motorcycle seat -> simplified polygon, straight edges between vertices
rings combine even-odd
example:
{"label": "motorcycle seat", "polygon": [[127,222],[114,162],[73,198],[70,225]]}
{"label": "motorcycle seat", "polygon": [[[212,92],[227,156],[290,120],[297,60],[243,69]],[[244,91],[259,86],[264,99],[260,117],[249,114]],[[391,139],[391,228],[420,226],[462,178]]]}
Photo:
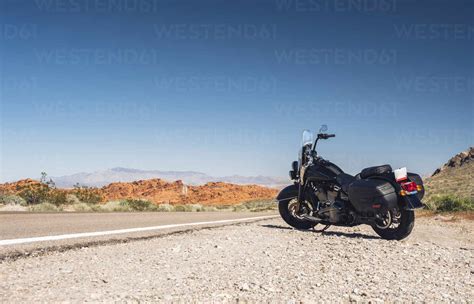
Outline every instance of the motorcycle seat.
{"label": "motorcycle seat", "polygon": [[353,176],[345,173],[339,173],[341,174],[337,175],[336,180],[341,186],[342,190],[346,193],[348,193],[348,189],[350,184],[357,179]]}
{"label": "motorcycle seat", "polygon": [[363,169],[360,173],[360,178],[364,179],[373,176],[382,175],[387,173],[391,173],[392,171],[392,167],[389,165],[387,164],[385,165],[370,167]]}

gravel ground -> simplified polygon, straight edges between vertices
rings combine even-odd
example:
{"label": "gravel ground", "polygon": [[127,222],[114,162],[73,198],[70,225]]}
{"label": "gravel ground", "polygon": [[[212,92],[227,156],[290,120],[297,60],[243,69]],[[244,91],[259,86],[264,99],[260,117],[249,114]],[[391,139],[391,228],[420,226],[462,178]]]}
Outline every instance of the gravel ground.
{"label": "gravel ground", "polygon": [[266,220],[253,223],[201,230],[142,241],[78,249],[64,252],[51,252],[46,255],[1,262],[0,267],[0,302],[42,302],[61,301],[76,302],[135,301],[154,302],[261,302],[373,302],[415,301],[438,302],[474,302],[473,222],[452,223],[421,218],[416,224],[413,235],[406,241],[385,241],[380,239],[367,227],[343,228],[331,228],[324,234],[291,230],[279,219]]}

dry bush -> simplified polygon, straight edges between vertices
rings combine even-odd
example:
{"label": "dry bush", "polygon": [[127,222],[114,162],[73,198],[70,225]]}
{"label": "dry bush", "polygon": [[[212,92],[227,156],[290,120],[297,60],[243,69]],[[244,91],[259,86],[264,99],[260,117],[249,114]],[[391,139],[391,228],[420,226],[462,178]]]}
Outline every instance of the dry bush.
{"label": "dry bush", "polygon": [[463,198],[453,195],[437,195],[430,198],[426,205],[428,209],[437,212],[451,212],[470,211],[474,211],[474,199],[470,198]]}
{"label": "dry bush", "polygon": [[81,185],[77,184],[73,186],[75,187],[73,192],[76,197],[82,202],[89,204],[96,204],[100,203],[103,199],[102,195],[100,193],[99,189],[91,187],[83,186],[79,186]]}

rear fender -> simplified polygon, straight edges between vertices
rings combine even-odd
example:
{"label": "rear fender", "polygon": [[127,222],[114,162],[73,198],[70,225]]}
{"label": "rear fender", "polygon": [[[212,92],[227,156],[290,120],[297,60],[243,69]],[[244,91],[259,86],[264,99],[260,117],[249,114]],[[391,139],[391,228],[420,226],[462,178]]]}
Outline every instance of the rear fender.
{"label": "rear fender", "polygon": [[401,197],[401,208],[405,209],[406,210],[412,210],[422,208],[424,207],[424,205],[418,197],[417,195],[409,195]]}
{"label": "rear fender", "polygon": [[423,182],[423,181],[420,175],[414,173],[408,172],[407,175],[408,180],[414,182],[418,185],[422,186],[422,187],[421,191],[417,191],[419,192],[415,195],[421,200],[422,200],[424,196],[425,192],[425,188]]}

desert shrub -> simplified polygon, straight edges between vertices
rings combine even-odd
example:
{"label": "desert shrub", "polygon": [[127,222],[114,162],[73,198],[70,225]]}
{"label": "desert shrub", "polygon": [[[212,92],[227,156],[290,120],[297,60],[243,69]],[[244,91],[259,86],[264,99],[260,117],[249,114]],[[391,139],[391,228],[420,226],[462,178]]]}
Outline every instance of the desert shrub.
{"label": "desert shrub", "polygon": [[249,211],[243,204],[238,205],[234,206],[233,205],[232,211],[236,212]]}
{"label": "desert shrub", "polygon": [[202,209],[202,211],[209,212],[215,212],[220,210],[217,207],[213,206],[203,206]]}
{"label": "desert shrub", "polygon": [[174,207],[174,211],[179,212],[199,212],[204,211],[203,206],[199,204],[186,204],[184,205],[175,205]]}
{"label": "desert shrub", "polygon": [[66,193],[64,191],[53,189],[52,189],[48,192],[46,200],[50,203],[56,206],[59,206],[63,205],[67,203]]}
{"label": "desert shrub", "polygon": [[159,207],[146,200],[128,199],[127,200],[115,201],[109,201],[102,205],[90,205],[93,211],[96,206],[99,211],[127,212],[134,211],[156,211]]}
{"label": "desert shrub", "polygon": [[99,204],[88,204],[91,209],[91,211],[96,211],[94,212],[103,211],[102,206]]}
{"label": "desert shrub", "polygon": [[76,195],[72,194],[67,194],[66,197],[66,203],[72,205],[80,204],[81,202],[77,197]]}
{"label": "desert shrub", "polygon": [[184,205],[187,207],[187,211],[194,212],[200,212],[204,211],[204,209],[202,205],[198,204],[190,204],[188,205]]}
{"label": "desert shrub", "polygon": [[32,205],[39,204],[48,200],[49,192],[50,191],[49,187],[45,184],[40,183],[42,184],[37,184],[25,186],[19,189],[19,193],[18,195],[25,200],[28,205]]}
{"label": "desert shrub", "polygon": [[158,211],[158,205],[154,204],[155,203],[150,203],[150,204],[147,209],[146,211],[154,212],[152,211]]}
{"label": "desert shrub", "polygon": [[37,204],[30,206],[30,211],[35,212],[54,212],[62,210],[56,206],[55,205],[48,202],[42,202],[44,203]]}
{"label": "desert shrub", "polygon": [[214,207],[220,211],[232,211],[234,207],[233,205],[225,205],[219,204]]}
{"label": "desert shrub", "polygon": [[57,206],[61,205],[66,203],[66,192],[56,189],[54,181],[50,178],[48,178],[46,173],[42,171],[41,176],[40,183],[34,184],[30,184],[17,188],[18,195],[25,200],[28,205],[32,205],[44,203],[50,203]]}
{"label": "desert shrub", "polygon": [[73,211],[82,212],[88,212],[93,211],[92,207],[88,204],[81,202],[77,203],[72,204],[72,209]]}
{"label": "desert shrub", "polygon": [[100,206],[102,211],[112,211],[116,212],[131,211],[129,206],[128,205],[125,201],[110,201]]}
{"label": "desert shrub", "polygon": [[157,207],[156,211],[161,212],[170,212],[174,211],[174,207],[172,205],[168,204],[159,204]]}
{"label": "desert shrub", "polygon": [[1,195],[0,196],[0,204],[9,205],[15,205],[26,206],[27,204],[27,202],[21,197],[17,195],[9,195],[3,194]]}
{"label": "desert shrub", "polygon": [[462,198],[452,195],[442,195],[436,196],[431,198],[427,204],[428,209],[439,212],[446,212],[467,211],[474,211],[474,200],[471,198]]}
{"label": "desert shrub", "polygon": [[179,212],[185,212],[186,210],[186,209],[185,205],[174,205],[173,208],[174,206],[174,211]]}
{"label": "desert shrub", "polygon": [[277,209],[277,205],[275,201],[271,200],[258,200],[254,201],[250,201],[234,206],[233,207],[233,211],[239,212],[244,211],[257,212],[268,211],[272,211]]}
{"label": "desert shrub", "polygon": [[85,186],[80,186],[79,184],[75,184],[77,185],[74,185],[74,190],[73,192],[76,197],[82,202],[89,204],[97,204],[102,201],[102,197],[98,189],[96,188],[89,187]]}
{"label": "desert shrub", "polygon": [[131,210],[138,211],[145,211],[149,209],[152,204],[150,201],[143,200],[137,199],[128,199],[125,201],[128,206],[129,206]]}
{"label": "desert shrub", "polygon": [[428,210],[435,211],[436,209],[435,203],[434,203],[433,199],[429,198],[431,199],[425,199],[423,202],[425,206],[426,209]]}

